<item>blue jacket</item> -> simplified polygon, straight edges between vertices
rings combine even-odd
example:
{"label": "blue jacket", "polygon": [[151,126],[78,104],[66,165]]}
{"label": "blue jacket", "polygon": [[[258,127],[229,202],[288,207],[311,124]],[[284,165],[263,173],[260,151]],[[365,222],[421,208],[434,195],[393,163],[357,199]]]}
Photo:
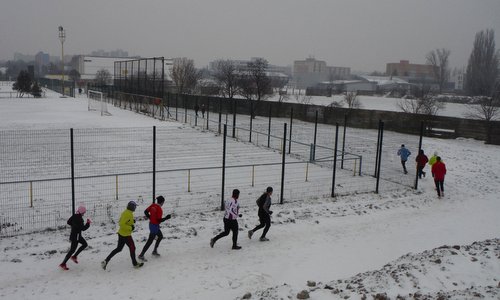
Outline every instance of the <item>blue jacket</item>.
{"label": "blue jacket", "polygon": [[411,153],[407,148],[403,147],[402,147],[398,150],[397,155],[400,156],[402,161],[406,161],[411,154]]}

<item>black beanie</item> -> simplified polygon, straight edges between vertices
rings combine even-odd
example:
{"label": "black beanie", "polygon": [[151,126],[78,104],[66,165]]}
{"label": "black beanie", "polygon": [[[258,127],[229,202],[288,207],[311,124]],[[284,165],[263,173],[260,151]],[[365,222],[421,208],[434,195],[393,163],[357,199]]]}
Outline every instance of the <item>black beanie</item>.
{"label": "black beanie", "polygon": [[159,195],[156,199],[158,204],[159,203],[160,205],[160,203],[164,203],[165,202],[165,198],[164,197],[160,195],[160,197]]}

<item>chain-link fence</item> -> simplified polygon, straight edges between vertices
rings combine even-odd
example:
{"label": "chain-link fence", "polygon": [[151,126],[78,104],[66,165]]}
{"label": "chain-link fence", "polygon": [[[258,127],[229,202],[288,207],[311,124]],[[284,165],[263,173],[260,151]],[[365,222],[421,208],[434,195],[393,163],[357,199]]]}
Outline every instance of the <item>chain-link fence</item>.
{"label": "chain-link fence", "polygon": [[[155,195],[164,195],[168,200],[167,208],[178,212],[201,211],[219,209],[222,200],[234,187],[243,190],[242,198],[255,198],[268,186],[275,187],[275,201],[305,201],[330,196],[335,189],[335,195],[373,191],[375,187],[373,176],[359,176],[360,166],[338,155],[337,170],[333,178],[333,148],[321,146],[316,155],[322,155],[322,160],[310,160],[311,154],[300,148],[300,143],[293,147],[292,156],[286,153],[287,147],[283,147],[283,139],[288,146],[283,128],[280,133],[277,125],[268,147],[265,133],[254,132],[254,139],[251,144],[246,138],[232,138],[228,127],[226,140],[223,135],[197,127],[193,130],[190,126],[180,128],[176,125],[150,128],[111,128],[52,130],[0,131],[0,160],[2,172],[0,176],[0,235],[5,236],[63,226],[76,205],[83,202],[87,207],[89,216],[96,222],[112,222],[128,201],[136,200],[145,205],[149,204]],[[331,185],[335,177],[335,188]],[[253,200],[246,203],[252,206]],[[361,162],[360,158],[353,160]]]}
{"label": "chain-link fence", "polygon": [[[383,131],[350,128],[348,118],[338,126],[300,121],[293,118],[280,118],[269,116],[253,116],[236,113],[233,107],[221,104],[218,109],[203,107],[194,109],[179,105],[183,101],[176,98],[161,99],[138,95],[137,97],[104,99],[116,106],[164,120],[177,120],[155,128],[114,128],[16,131],[0,131],[0,168],[0,236],[10,235],[63,226],[76,204],[85,203],[91,217],[97,222],[113,222],[128,201],[136,200],[145,205],[149,204],[156,195],[163,195],[168,199],[166,209],[182,212],[220,209],[222,199],[234,188],[242,189],[242,198],[256,198],[268,185],[275,188],[274,201],[309,201],[323,197],[370,192],[383,192],[396,189],[414,187],[416,177],[411,166],[420,146],[420,137],[394,133],[383,137]],[[407,165],[410,174],[403,175],[400,158],[395,154],[402,143],[413,153]],[[226,124],[226,139],[223,135]]]}

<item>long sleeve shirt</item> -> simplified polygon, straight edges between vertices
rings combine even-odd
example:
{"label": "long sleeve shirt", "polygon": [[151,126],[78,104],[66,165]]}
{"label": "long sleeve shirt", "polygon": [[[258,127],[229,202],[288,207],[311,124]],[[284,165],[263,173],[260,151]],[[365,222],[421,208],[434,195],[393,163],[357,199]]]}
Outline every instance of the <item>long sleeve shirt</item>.
{"label": "long sleeve shirt", "polygon": [[239,212],[239,204],[237,200],[237,199],[232,198],[225,200],[225,213],[224,218],[231,220],[235,220],[238,218]]}
{"label": "long sleeve shirt", "polygon": [[262,209],[268,214],[270,214],[270,209],[272,202],[271,203],[271,198],[268,194],[267,196],[263,205],[262,204]]}
{"label": "long sleeve shirt", "polygon": [[119,222],[119,227],[118,234],[124,237],[131,236],[135,222],[133,213],[130,209],[125,209],[121,215]]}
{"label": "long sleeve shirt", "polygon": [[406,161],[411,154],[411,153],[407,148],[403,147],[402,147],[398,150],[397,155],[400,156],[402,161]]}
{"label": "long sleeve shirt", "polygon": [[70,240],[73,241],[77,241],[81,235],[81,232],[86,230],[89,228],[90,224],[88,223],[84,224],[83,216],[81,214],[77,213],[73,215],[72,215],[68,221],[68,223],[71,227]]}
{"label": "long sleeve shirt", "polygon": [[431,171],[434,175],[434,180],[439,181],[443,181],[445,177],[446,171],[446,167],[444,163],[440,161],[439,161],[432,165],[432,167]]}

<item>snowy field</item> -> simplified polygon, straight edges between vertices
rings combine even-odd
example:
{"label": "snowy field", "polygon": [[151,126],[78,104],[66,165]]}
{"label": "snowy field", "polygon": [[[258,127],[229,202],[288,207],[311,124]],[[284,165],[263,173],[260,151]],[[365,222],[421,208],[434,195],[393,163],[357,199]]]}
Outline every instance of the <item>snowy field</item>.
{"label": "snowy field", "polygon": [[[358,98],[361,109],[374,110],[396,111],[400,112],[402,111],[397,104],[402,100],[398,98],[375,96],[368,96],[360,95],[356,97]],[[324,106],[328,106],[334,101],[342,105],[340,107],[347,107],[345,103],[343,103],[344,95],[333,95],[332,97],[322,96],[303,96],[303,91],[301,95],[290,95],[283,101],[295,103],[294,102],[302,103],[305,101],[310,104]],[[438,111],[436,115],[461,118],[467,115],[470,110],[470,108],[463,104],[457,103],[447,103],[443,102],[443,108]],[[275,95],[269,100],[278,102],[279,96]]]}
{"label": "snowy field", "polygon": [[[302,200],[273,205],[273,224],[268,235],[270,242],[258,242],[258,231],[250,241],[245,233],[258,223],[255,200],[266,185],[262,182],[255,189],[236,187],[242,189],[239,244],[244,248],[238,251],[231,250],[230,236],[219,240],[212,250],[208,244],[209,240],[222,229],[222,212],[211,209],[203,211],[178,208],[179,202],[167,194],[165,213],[176,212],[163,228],[165,238],[160,247],[161,258],[152,258],[139,270],[133,269],[126,248],[112,260],[105,272],[98,265],[116,245],[116,226],[110,222],[94,222],[84,234],[90,246],[79,257],[80,264],[69,263],[69,272],[57,268],[69,247],[69,228],[0,239],[3,255],[0,261],[0,299],[194,299],[296,299],[298,294],[308,294],[311,299],[359,299],[384,293],[394,300],[398,295],[405,298],[434,299],[442,295],[457,299],[468,299],[479,296],[489,299],[499,299],[500,279],[499,201],[497,196],[500,191],[500,147],[469,139],[443,140],[425,138],[423,148],[431,152],[437,149],[447,165],[448,172],[445,183],[446,198],[437,199],[431,178],[422,179],[417,192],[401,184],[399,189],[378,194],[368,193],[310,199],[305,192]],[[179,131],[193,139],[218,138],[213,133],[200,131],[187,125],[169,121],[164,122],[131,112],[110,107],[112,117],[102,117],[96,112],[87,112],[85,99],[63,99],[47,91],[47,99],[0,99],[0,130],[136,127],[156,125]],[[147,222],[139,218],[134,237],[138,249],[142,249],[148,234]],[[372,130],[356,130],[358,140],[371,140],[377,133]],[[414,141],[415,137],[386,132],[388,139]],[[298,190],[307,188],[306,182],[293,184]],[[141,217],[145,204],[137,208],[136,217]],[[260,147],[245,144],[260,153]],[[395,160],[394,171],[399,168]],[[331,140],[323,143],[331,146]]]}

